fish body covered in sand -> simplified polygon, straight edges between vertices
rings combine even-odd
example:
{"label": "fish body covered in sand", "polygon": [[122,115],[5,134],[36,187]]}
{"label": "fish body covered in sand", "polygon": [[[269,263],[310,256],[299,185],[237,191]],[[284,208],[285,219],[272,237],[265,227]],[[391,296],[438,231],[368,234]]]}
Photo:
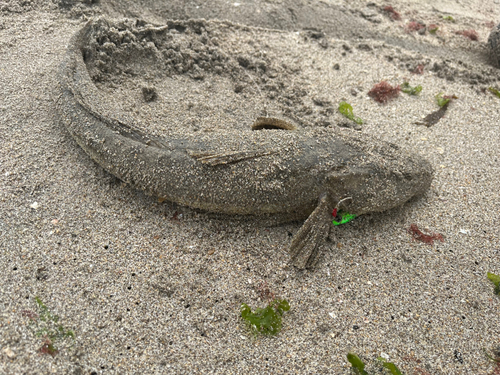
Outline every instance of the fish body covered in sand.
{"label": "fish body covered in sand", "polygon": [[[433,172],[431,165],[418,155],[404,152],[399,147],[345,128],[317,128],[297,129],[286,120],[269,118],[256,119],[254,126],[246,131],[227,131],[223,135],[215,132],[183,137],[159,137],[148,134],[130,122],[117,119],[99,100],[100,94],[89,74],[87,66],[92,58],[89,42],[99,38],[99,31],[108,21],[100,19],[90,22],[72,37],[59,73],[61,92],[57,105],[63,122],[73,137],[91,158],[116,177],[147,193],[183,205],[212,212],[233,215],[248,215],[256,218],[276,215],[291,221],[306,220],[292,240],[290,250],[293,265],[300,268],[313,267],[319,258],[323,242],[329,234],[333,209],[342,201],[341,208],[353,214],[382,211],[395,207],[426,191],[431,183]],[[153,31],[160,32],[161,28],[156,27]]]}

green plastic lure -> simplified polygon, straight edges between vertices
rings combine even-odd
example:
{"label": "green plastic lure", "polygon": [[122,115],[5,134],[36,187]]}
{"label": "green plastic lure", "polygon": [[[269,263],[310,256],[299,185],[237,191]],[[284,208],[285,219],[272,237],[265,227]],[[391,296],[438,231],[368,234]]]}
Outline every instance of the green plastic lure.
{"label": "green plastic lure", "polygon": [[356,216],[355,214],[350,214],[346,212],[340,211],[338,212],[338,216],[340,216],[340,221],[333,220],[332,223],[336,226],[347,223],[353,220]]}

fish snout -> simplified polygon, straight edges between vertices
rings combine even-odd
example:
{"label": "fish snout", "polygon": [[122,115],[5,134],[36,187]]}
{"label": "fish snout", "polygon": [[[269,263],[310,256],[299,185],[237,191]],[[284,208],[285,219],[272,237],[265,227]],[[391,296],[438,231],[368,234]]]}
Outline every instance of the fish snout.
{"label": "fish snout", "polygon": [[377,185],[376,198],[377,203],[372,211],[383,211],[401,205],[407,201],[414,197],[423,195],[431,186],[434,170],[431,163],[418,155],[405,155],[399,157],[395,164],[391,163],[385,168],[384,173],[376,174],[374,178],[378,181]]}
{"label": "fish snout", "polygon": [[423,195],[430,187],[433,179],[434,170],[430,162],[416,155],[411,155],[403,164],[402,170],[396,170],[392,173],[396,175],[393,183],[395,184],[401,195],[407,198],[405,201],[415,196]]}

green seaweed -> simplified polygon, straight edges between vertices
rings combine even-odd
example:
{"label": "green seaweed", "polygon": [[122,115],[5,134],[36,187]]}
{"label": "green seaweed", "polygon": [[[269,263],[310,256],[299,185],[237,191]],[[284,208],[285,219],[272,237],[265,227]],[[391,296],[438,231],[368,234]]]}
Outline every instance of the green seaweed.
{"label": "green seaweed", "polygon": [[429,33],[435,35],[433,34],[437,34],[436,33],[439,28],[440,27],[435,26],[437,27],[430,28],[428,29]]}
{"label": "green seaweed", "polygon": [[363,124],[363,120],[361,118],[357,117],[354,116],[352,106],[348,103],[344,101],[343,101],[339,103],[339,112],[346,117],[351,120],[354,121],[360,125]]}
{"label": "green seaweed", "polygon": [[448,98],[445,98],[444,99],[442,91],[435,96],[435,97],[437,101],[438,106],[442,108],[447,105],[450,101],[452,99]]}
{"label": "green seaweed", "polygon": [[[349,352],[347,356],[348,361],[351,363],[353,370],[356,375],[370,375],[365,369],[365,364],[355,353]],[[391,375],[404,375],[398,368],[394,363],[388,361],[382,357],[378,357],[377,359],[383,367],[391,373]]]}
{"label": "green seaweed", "polygon": [[402,91],[405,93],[412,95],[417,95],[422,91],[422,87],[423,86],[419,85],[415,87],[411,87],[409,84],[409,82],[404,82],[401,88],[401,92]]}
{"label": "green seaweed", "polygon": [[488,279],[495,285],[495,289],[494,290],[495,294],[500,295],[500,276],[497,275],[489,272],[487,274]]}
{"label": "green seaweed", "polygon": [[52,314],[47,307],[41,300],[39,297],[35,297],[35,300],[40,310],[39,319],[45,322],[50,320],[56,323],[58,322],[59,318],[57,315],[52,315]]}
{"label": "green seaweed", "polygon": [[455,20],[452,16],[448,15],[449,16],[443,16],[443,20],[452,21],[450,22],[455,22]]}
{"label": "green seaweed", "polygon": [[55,356],[60,350],[54,345],[56,341],[68,338],[76,339],[73,331],[65,328],[62,324],[58,324],[60,317],[52,313],[39,297],[35,297],[35,301],[38,306],[38,314],[32,312],[28,310],[24,311],[25,316],[31,317],[29,325],[33,330],[36,336],[44,338],[43,344],[39,351],[40,353]]}
{"label": "green seaweed", "polygon": [[265,308],[257,308],[253,313],[250,307],[244,303],[241,306],[241,316],[255,335],[259,334],[268,335],[276,335],[280,332],[282,324],[282,317],[285,311],[289,311],[290,307],[289,303],[284,299],[283,300],[275,299]]}
{"label": "green seaweed", "polygon": [[494,362],[495,362],[500,365],[500,357],[494,356],[496,357],[491,357],[493,356],[489,355],[485,348],[483,348],[484,353],[487,357],[489,359]]}
{"label": "green seaweed", "polygon": [[500,98],[500,91],[492,87],[490,87],[487,89],[498,97]]}
{"label": "green seaweed", "polygon": [[365,370],[365,365],[363,361],[355,354],[351,352],[350,351],[347,355],[348,360],[351,364],[354,371],[356,375],[369,375]]}
{"label": "green seaweed", "polygon": [[378,360],[382,363],[383,367],[389,370],[392,375],[403,375],[403,374],[397,367],[394,363],[386,361],[383,357],[378,357],[377,360]]}

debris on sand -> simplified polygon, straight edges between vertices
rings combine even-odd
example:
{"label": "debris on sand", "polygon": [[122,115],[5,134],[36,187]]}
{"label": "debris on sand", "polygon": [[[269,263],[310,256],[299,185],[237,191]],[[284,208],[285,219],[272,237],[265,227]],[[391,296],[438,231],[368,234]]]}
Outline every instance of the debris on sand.
{"label": "debris on sand", "polygon": [[477,41],[479,40],[479,36],[476,30],[471,29],[469,30],[461,30],[454,32],[458,35],[461,35],[468,38],[472,41]]}
{"label": "debris on sand", "polygon": [[424,65],[422,64],[418,64],[412,72],[412,73],[422,75],[424,72]]}
{"label": "debris on sand", "polygon": [[495,285],[495,291],[494,289],[495,294],[500,295],[500,276],[497,275],[489,272],[487,274],[488,279]]}
{"label": "debris on sand", "polygon": [[289,304],[285,299],[282,300],[276,299],[269,303],[267,307],[263,308],[257,308],[254,313],[247,304],[243,303],[241,306],[241,317],[247,324],[254,335],[260,334],[265,335],[275,335],[280,332],[282,324],[282,315],[291,308]]}
{"label": "debris on sand", "polygon": [[392,20],[397,21],[401,20],[401,14],[395,10],[392,6],[385,6],[383,9],[383,10]]}
{"label": "debris on sand", "polygon": [[439,28],[439,26],[435,24],[431,24],[427,26],[427,30],[428,30],[430,34],[436,34],[436,33]]}
{"label": "debris on sand", "polygon": [[418,226],[415,224],[411,224],[410,229],[409,227],[408,231],[413,237],[415,239],[428,244],[433,245],[434,241],[438,240],[442,242],[444,242],[443,236],[442,235],[437,233],[433,233],[429,235],[424,234],[423,232],[419,230]]}
{"label": "debris on sand", "polygon": [[453,99],[457,99],[459,98],[455,95],[447,95],[443,96],[442,94],[444,93],[440,92],[435,97],[437,101],[437,103],[439,107],[443,107],[449,104],[449,102]]}
{"label": "debris on sand", "polygon": [[418,95],[422,90],[422,86],[420,85],[415,86],[417,87],[411,87],[409,84],[409,82],[404,82],[402,86],[401,87],[401,91],[407,94],[412,95]]}
{"label": "debris on sand", "polygon": [[344,101],[343,101],[339,103],[339,108],[338,108],[340,113],[349,119],[356,122],[356,123],[360,125],[363,124],[363,120],[361,118],[354,116],[352,106],[348,103]]}
{"label": "debris on sand", "polygon": [[390,85],[387,81],[382,81],[374,86],[367,94],[376,101],[380,103],[386,103],[390,99],[394,98],[398,96],[401,89],[399,85],[394,87]]}
{"label": "debris on sand", "polygon": [[498,97],[500,98],[500,91],[492,87],[489,87],[488,90]]}
{"label": "debris on sand", "polygon": [[417,32],[421,34],[424,34],[426,29],[426,25],[420,22],[415,21],[411,21],[405,27],[408,32]]}
{"label": "debris on sand", "polygon": [[420,125],[424,125],[430,127],[436,124],[445,114],[452,99],[458,99],[457,95],[445,95],[444,97],[442,92],[435,96],[437,103],[440,109],[431,113],[424,118],[422,122],[417,122],[414,124]]}
{"label": "debris on sand", "polygon": [[428,127],[430,127],[436,124],[445,114],[448,108],[448,104],[447,104],[437,110],[431,113],[426,116],[423,120],[424,121],[419,121],[415,122],[415,124],[420,125],[424,125]]}

